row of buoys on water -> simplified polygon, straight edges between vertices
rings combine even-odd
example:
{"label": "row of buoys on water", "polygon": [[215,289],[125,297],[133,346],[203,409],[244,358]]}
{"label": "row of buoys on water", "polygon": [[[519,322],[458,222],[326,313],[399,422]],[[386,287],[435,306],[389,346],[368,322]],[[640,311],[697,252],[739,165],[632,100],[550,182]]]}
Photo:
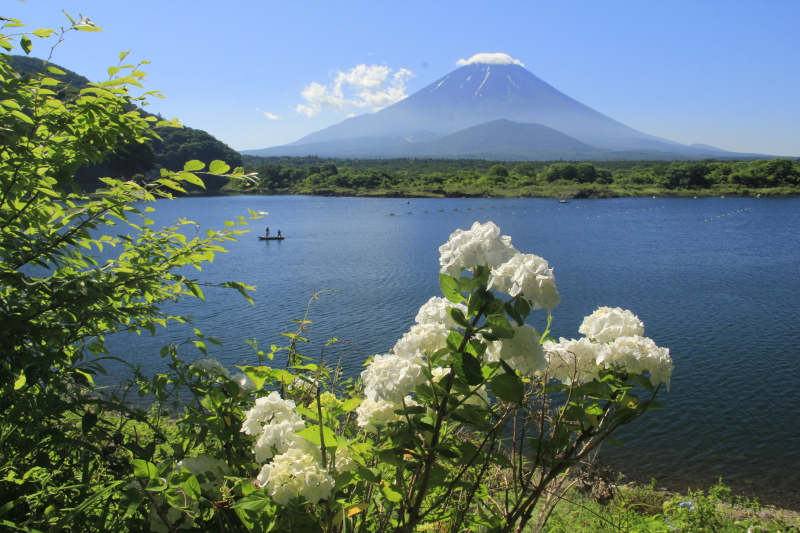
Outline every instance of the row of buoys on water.
{"label": "row of buoys on water", "polygon": [[[511,204],[510,206],[504,205],[499,206],[501,208],[513,207],[517,207],[517,204]],[[438,212],[441,213],[445,212],[445,209],[439,209]],[[452,211],[457,212],[460,210],[457,208],[453,208]],[[470,206],[464,209],[467,210],[474,210]],[[497,206],[490,206],[489,209],[496,209]],[[396,213],[389,213],[389,216],[396,216]],[[574,206],[575,209],[579,209],[583,206]],[[476,208],[481,210],[486,209],[485,207],[480,207]],[[414,212],[408,212],[404,214],[412,215]],[[542,210],[536,210],[537,214]],[[423,211],[423,213],[429,213],[429,211]],[[568,206],[563,209],[570,209]],[[550,211],[549,208],[544,211]],[[561,210],[560,206],[557,210]],[[515,212],[511,214],[516,214]]]}
{"label": "row of buoys on water", "polygon": [[[636,210],[634,211],[618,212],[617,215],[628,214],[637,214],[641,211],[637,210]],[[642,209],[641,212],[645,212],[647,211],[665,209],[662,207],[658,207],[656,208]],[[610,213],[606,216],[613,216],[613,213]],[[597,215],[597,218],[602,218],[602,215]],[[591,219],[591,217],[587,217],[587,220]]]}
{"label": "row of buoys on water", "polygon": [[740,210],[713,217],[709,219],[705,219],[704,222],[712,221],[716,219],[719,219],[724,217],[733,215],[738,213],[742,213],[746,211],[750,210],[750,208],[746,208]]}

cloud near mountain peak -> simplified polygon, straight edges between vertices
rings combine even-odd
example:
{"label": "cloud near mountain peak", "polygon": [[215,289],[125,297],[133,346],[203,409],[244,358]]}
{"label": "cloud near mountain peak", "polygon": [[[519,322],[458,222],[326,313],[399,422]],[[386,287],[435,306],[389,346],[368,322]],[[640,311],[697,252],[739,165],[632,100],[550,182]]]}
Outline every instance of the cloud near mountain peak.
{"label": "cloud near mountain peak", "polygon": [[457,66],[463,66],[473,64],[515,64],[524,67],[524,64],[519,60],[513,58],[507,54],[503,53],[478,53],[467,59],[459,59],[456,63]]}
{"label": "cloud near mountain peak", "polygon": [[406,81],[415,76],[409,69],[402,68],[395,72],[389,66],[360,64],[346,72],[337,71],[335,79],[328,86],[314,82],[307,84],[300,95],[307,103],[296,105],[295,112],[311,117],[317,115],[324,109],[344,110],[355,108],[372,108],[373,111],[377,111],[406,97]]}

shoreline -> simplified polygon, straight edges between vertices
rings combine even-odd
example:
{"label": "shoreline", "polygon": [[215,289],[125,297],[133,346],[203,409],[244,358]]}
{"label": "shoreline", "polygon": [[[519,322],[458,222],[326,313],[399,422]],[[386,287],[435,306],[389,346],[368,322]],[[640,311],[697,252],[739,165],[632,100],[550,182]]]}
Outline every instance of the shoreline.
{"label": "shoreline", "polygon": [[783,192],[764,190],[744,191],[716,190],[654,190],[632,191],[627,189],[623,191],[582,189],[570,192],[545,190],[473,191],[447,191],[441,190],[421,191],[369,191],[320,189],[316,190],[273,190],[261,189],[239,190],[222,190],[216,191],[195,192],[190,195],[215,196],[248,195],[277,196],[302,196],[404,199],[459,199],[474,198],[497,199],[511,199],[528,198],[557,200],[563,198],[567,200],[628,198],[707,198],[711,197],[760,198],[790,198],[800,196],[800,191]]}
{"label": "shoreline", "polygon": [[763,506],[800,514],[800,487],[789,479],[776,483],[759,473],[746,477],[734,476],[728,477],[718,472],[668,472],[663,466],[646,471],[636,468],[617,468],[623,461],[605,457],[607,464],[613,468],[615,472],[622,475],[621,485],[635,484],[639,486],[650,486],[651,480],[655,480],[657,489],[674,493],[686,494],[688,490],[709,489],[720,481],[731,490],[734,495],[756,501]]}

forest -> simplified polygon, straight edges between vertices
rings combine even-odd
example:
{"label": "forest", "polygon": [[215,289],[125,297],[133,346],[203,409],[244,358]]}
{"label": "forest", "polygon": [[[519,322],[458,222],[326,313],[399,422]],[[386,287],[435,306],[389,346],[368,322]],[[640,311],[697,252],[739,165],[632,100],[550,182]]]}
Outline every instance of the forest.
{"label": "forest", "polygon": [[480,160],[408,159],[365,160],[361,159],[328,159],[313,157],[264,158],[244,155],[243,160],[246,171],[258,173],[258,182],[254,188],[238,182],[225,188],[230,191],[332,195],[401,196],[465,196],[614,197],[658,194],[665,195],[756,194],[797,195],[800,181],[800,160],[770,159],[747,161],[722,161],[712,160],[684,162],[676,161],[532,162],[504,162]]}

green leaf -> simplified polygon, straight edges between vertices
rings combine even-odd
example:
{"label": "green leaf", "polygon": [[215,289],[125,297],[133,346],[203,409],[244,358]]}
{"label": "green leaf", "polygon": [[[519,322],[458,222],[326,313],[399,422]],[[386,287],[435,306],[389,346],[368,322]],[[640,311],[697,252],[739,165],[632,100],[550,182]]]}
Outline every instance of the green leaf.
{"label": "green leaf", "polygon": [[147,461],[140,459],[132,459],[130,462],[133,467],[134,471],[134,476],[141,478],[152,479],[156,478],[158,475],[157,469],[155,465]]}
{"label": "green leaf", "polygon": [[31,53],[32,48],[32,42],[26,35],[22,35],[20,39],[20,45],[26,54],[26,55]]}
{"label": "green leaf", "polygon": [[446,340],[447,345],[453,354],[459,351],[461,343],[463,342],[464,336],[460,333],[456,331],[450,331]]}
{"label": "green leaf", "polygon": [[17,110],[13,110],[12,109],[11,114],[24,122],[32,125],[33,121],[29,116],[22,112]]}
{"label": "green leaf", "polygon": [[47,71],[53,74],[60,75],[66,75],[66,72],[56,67],[52,66],[47,66]]}
{"label": "green leaf", "polygon": [[395,502],[399,502],[403,500],[403,496],[400,491],[399,487],[397,485],[389,484],[388,482],[384,481],[381,485],[380,489],[382,494],[388,501]]}
{"label": "green leaf", "polygon": [[230,170],[230,166],[223,161],[217,160],[213,160],[209,166],[209,172],[213,174],[225,174]]}
{"label": "green leaf", "polygon": [[319,446],[322,445],[321,435],[324,439],[326,448],[336,444],[336,436],[334,432],[326,426],[322,426],[322,433],[320,434],[320,425],[315,425],[305,429],[297,433],[298,436],[302,437]]}
{"label": "green leaf", "polygon": [[455,323],[464,328],[469,328],[470,324],[460,309],[456,307],[447,307],[446,311]]}
{"label": "green leaf", "polygon": [[458,281],[453,277],[443,273],[440,273],[439,280],[440,278],[440,287],[445,298],[454,303],[460,303],[464,301],[464,297],[461,293]]}
{"label": "green leaf", "polygon": [[483,380],[480,363],[475,356],[467,352],[463,353],[456,353],[454,357],[455,359],[455,363],[456,375],[466,381],[468,385],[473,386],[479,385]]}
{"label": "green leaf", "polygon": [[201,496],[201,488],[198,480],[195,475],[190,473],[187,477],[187,479],[180,483],[180,487],[182,488],[186,495],[196,500],[199,500]]}
{"label": "green leaf", "polygon": [[623,443],[616,439],[610,436],[606,435],[605,440],[607,441],[611,444],[615,446],[620,448],[625,449]]}
{"label": "green leaf", "polygon": [[195,175],[190,172],[180,172],[175,176],[176,180],[185,181],[192,184],[200,187],[205,188],[204,182],[199,177]]}
{"label": "green leaf", "polygon": [[360,478],[371,483],[377,484],[381,482],[381,477],[368,468],[363,467],[359,467],[357,471]]}
{"label": "green leaf", "polygon": [[23,372],[17,379],[14,383],[14,390],[18,390],[22,388],[25,384],[26,382],[26,376]]}
{"label": "green leaf", "polygon": [[482,288],[472,293],[470,296],[468,304],[468,311],[467,315],[471,317],[479,313],[487,302],[491,300],[494,297],[486,290]]}
{"label": "green leaf", "polygon": [[111,77],[117,74],[120,70],[118,67],[112,66],[107,69],[107,70],[109,77]]}
{"label": "green leaf", "polygon": [[185,163],[183,170],[187,172],[190,172],[202,170],[205,166],[204,162],[197,160],[192,160]]}
{"label": "green leaf", "polygon": [[524,388],[520,379],[514,374],[505,373],[498,375],[490,381],[490,389],[493,395],[506,402],[521,405],[524,397]]}
{"label": "green leaf", "polygon": [[133,516],[143,500],[143,494],[141,490],[131,487],[122,492],[120,500],[120,505],[125,511],[122,519]]}
{"label": "green leaf", "polygon": [[259,367],[246,366],[242,367],[237,367],[247,375],[253,383],[256,390],[261,390],[266,381],[272,377],[272,373],[270,368],[265,366]]}
{"label": "green leaf", "polygon": [[504,338],[509,339],[514,337],[514,330],[506,317],[498,314],[487,316],[487,323],[490,327],[491,333],[498,338]]}
{"label": "green leaf", "polygon": [[273,506],[271,498],[268,489],[262,488],[254,491],[232,506],[235,509],[244,509],[261,513],[271,509]]}
{"label": "green leaf", "polygon": [[40,29],[35,30],[31,33],[34,35],[41,38],[45,38],[56,33],[55,30],[49,29],[40,28]]}
{"label": "green leaf", "polygon": [[589,415],[599,416],[603,414],[603,410],[598,404],[594,403],[590,403],[584,407],[584,412]]}

